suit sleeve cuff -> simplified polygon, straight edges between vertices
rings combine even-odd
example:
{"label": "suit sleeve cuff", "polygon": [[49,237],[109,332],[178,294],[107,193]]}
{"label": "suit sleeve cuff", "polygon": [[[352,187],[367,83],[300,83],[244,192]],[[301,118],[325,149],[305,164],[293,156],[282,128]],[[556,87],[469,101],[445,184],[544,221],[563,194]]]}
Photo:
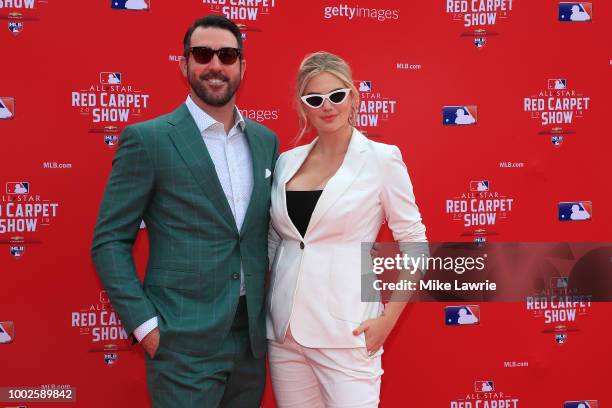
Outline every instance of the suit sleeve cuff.
{"label": "suit sleeve cuff", "polygon": [[148,334],[153,330],[158,327],[157,315],[156,316],[146,321],[136,328],[133,332],[134,336],[139,342]]}

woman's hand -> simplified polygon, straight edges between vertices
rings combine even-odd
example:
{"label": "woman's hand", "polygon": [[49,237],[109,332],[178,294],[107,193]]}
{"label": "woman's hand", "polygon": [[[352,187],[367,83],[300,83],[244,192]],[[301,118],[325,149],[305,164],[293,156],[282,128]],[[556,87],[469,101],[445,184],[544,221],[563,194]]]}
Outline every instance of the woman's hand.
{"label": "woman's hand", "polygon": [[396,320],[384,314],[375,319],[369,319],[361,323],[361,325],[353,331],[353,335],[357,336],[365,332],[366,347],[369,355],[376,353],[383,345],[394,326]]}

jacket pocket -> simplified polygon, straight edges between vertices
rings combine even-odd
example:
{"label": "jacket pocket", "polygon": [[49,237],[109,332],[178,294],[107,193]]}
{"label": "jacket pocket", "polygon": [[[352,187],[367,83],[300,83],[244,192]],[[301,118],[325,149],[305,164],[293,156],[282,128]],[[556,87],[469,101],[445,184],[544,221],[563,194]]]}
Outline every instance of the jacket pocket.
{"label": "jacket pocket", "polygon": [[331,266],[329,273],[328,306],[329,313],[336,319],[343,320],[355,323],[361,323],[362,319],[361,287],[361,278],[359,257],[355,255],[352,251],[336,248],[333,254]]}
{"label": "jacket pocket", "polygon": [[373,291],[369,262],[362,272],[362,261],[366,262],[365,256],[369,261],[369,253],[363,254],[360,247],[354,249],[346,248],[335,248],[329,274],[328,307],[329,312],[333,318],[358,324],[368,319],[378,317],[382,307],[378,294]]}
{"label": "jacket pocket", "polygon": [[151,267],[149,271],[146,274],[144,281],[144,285],[157,286],[168,288],[197,291],[200,287],[200,276],[197,271],[172,269],[157,267]]}

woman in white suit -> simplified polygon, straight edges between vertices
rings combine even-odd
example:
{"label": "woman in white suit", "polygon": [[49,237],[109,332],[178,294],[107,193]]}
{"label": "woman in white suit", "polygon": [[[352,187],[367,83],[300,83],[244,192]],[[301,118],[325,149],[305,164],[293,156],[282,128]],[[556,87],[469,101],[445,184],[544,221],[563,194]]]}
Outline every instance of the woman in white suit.
{"label": "woman in white suit", "polygon": [[406,304],[392,301],[384,310],[380,302],[361,302],[361,242],[374,242],[385,218],[397,241],[426,242],[425,229],[416,205],[408,172],[397,147],[371,141],[353,127],[359,102],[359,94],[353,83],[349,66],[340,58],[324,51],[306,56],[299,69],[297,81],[298,111],[302,128],[298,139],[312,127],[318,136],[312,143],[297,147],[282,154],[276,165],[272,190],[269,250],[271,273],[268,301],[267,331],[271,377],[278,407],[377,407],[379,400],[382,346]]}

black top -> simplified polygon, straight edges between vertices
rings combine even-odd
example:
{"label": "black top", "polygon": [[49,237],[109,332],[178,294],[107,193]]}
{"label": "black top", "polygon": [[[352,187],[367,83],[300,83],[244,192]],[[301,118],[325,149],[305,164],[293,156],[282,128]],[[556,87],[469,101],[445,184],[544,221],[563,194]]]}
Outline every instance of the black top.
{"label": "black top", "polygon": [[322,193],[322,190],[313,190],[311,191],[286,191],[286,197],[288,214],[291,220],[300,233],[302,237],[304,237],[313,212],[315,208],[316,204]]}

